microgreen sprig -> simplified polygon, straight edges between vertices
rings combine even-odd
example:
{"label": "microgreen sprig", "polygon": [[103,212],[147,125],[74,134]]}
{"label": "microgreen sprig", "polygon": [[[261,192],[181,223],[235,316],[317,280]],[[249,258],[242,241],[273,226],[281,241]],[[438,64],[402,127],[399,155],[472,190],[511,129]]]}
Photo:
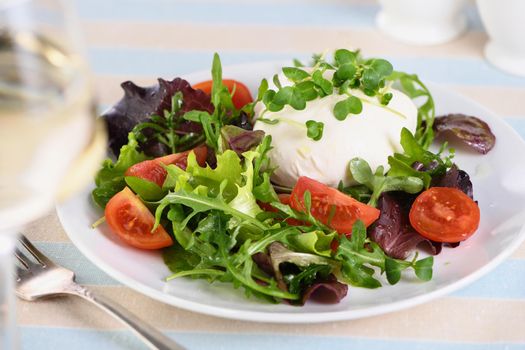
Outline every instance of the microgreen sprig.
{"label": "microgreen sprig", "polygon": [[[359,51],[351,51],[344,49],[335,50],[333,63],[328,62],[323,55],[315,55],[312,67],[306,68],[298,61],[294,61],[296,67],[282,67],[282,73],[291,83],[291,85],[283,85],[276,74],[273,78],[275,89],[269,89],[266,82],[261,99],[268,111],[279,112],[287,105],[296,110],[302,110],[306,108],[306,103],[317,98],[322,98],[335,93],[348,96],[334,105],[333,113],[336,119],[343,121],[351,114],[360,114],[363,108],[361,99],[352,93],[352,89],[360,89],[366,96],[377,97],[379,104],[387,106],[393,95],[385,91],[386,79],[393,71],[392,65],[384,59],[364,59],[360,57]],[[309,126],[307,124],[307,136],[315,140],[320,139],[319,132],[319,122],[310,121]],[[333,71],[331,77],[324,73],[328,70]]]}
{"label": "microgreen sprig", "polygon": [[316,141],[320,140],[322,138],[324,126],[324,123],[315,121],[316,120],[308,120],[305,124],[307,128],[307,136],[313,140]]}

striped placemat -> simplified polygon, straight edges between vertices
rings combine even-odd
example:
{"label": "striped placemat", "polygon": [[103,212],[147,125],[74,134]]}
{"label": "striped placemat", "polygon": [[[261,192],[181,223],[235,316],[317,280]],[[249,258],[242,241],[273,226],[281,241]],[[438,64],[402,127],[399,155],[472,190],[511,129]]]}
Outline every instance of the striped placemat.
{"label": "striped placemat", "polygon": [[[468,9],[470,29],[465,35],[448,44],[431,47],[417,47],[405,45],[384,36],[376,30],[373,20],[379,8],[374,1],[325,0],[75,0],[86,37],[88,52],[101,110],[121,98],[120,81],[129,80],[151,85],[157,77],[171,78],[189,72],[209,69],[213,52],[219,52],[224,65],[277,59],[308,58],[312,53],[340,47],[361,48],[365,54],[385,56],[399,69],[418,73],[423,79],[440,83],[483,104],[500,115],[525,138],[525,79],[503,73],[490,66],[482,57],[483,46],[487,39],[476,11],[472,4]],[[90,286],[95,291],[118,301],[190,349],[324,349],[525,349],[525,245],[487,276],[452,295],[403,311],[359,320],[309,325],[279,325],[227,320],[193,313],[159,303],[137,293],[113,280],[84,257],[66,237],[54,212],[23,230],[37,246],[59,263],[76,271],[79,282]],[[117,322],[92,306],[72,297],[32,303],[19,302],[19,332],[22,348],[28,350],[73,349],[144,349],[143,345]]]}

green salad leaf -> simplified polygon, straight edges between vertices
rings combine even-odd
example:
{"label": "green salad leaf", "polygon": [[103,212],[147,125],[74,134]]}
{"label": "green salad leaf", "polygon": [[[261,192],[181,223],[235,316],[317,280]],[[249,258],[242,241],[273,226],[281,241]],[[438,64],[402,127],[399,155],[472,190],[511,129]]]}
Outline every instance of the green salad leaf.
{"label": "green salad leaf", "polygon": [[213,59],[211,74],[212,74],[212,80],[211,101],[214,107],[213,113],[209,113],[205,111],[192,110],[183,115],[183,119],[199,123],[202,125],[206,140],[206,144],[214,150],[219,150],[220,144],[221,128],[225,125],[230,124],[239,118],[242,111],[235,108],[232,98],[232,95],[222,81],[222,67],[219,55],[215,52]]}
{"label": "green salad leaf", "polygon": [[360,158],[355,158],[350,161],[349,166],[350,171],[354,180],[363,185],[364,185],[372,192],[367,204],[375,207],[380,196],[383,192],[394,191],[402,191],[413,194],[420,192],[424,187],[424,183],[422,179],[418,177],[405,174],[401,176],[392,176],[391,171],[385,176],[383,166],[378,167],[374,173],[372,171],[368,163],[364,160]]}
{"label": "green salad leaf", "polygon": [[390,258],[382,251],[378,244],[367,238],[365,225],[360,221],[357,221],[354,225],[350,239],[342,235],[335,258],[341,263],[341,271],[343,279],[351,285],[369,288],[377,288],[381,286],[380,281],[374,277],[375,271],[372,267],[379,268],[381,273],[385,272],[387,280],[390,284],[396,284],[400,279],[402,271],[408,268],[412,268],[418,278],[424,281],[428,281],[432,276],[433,257],[427,257],[417,261],[418,254],[416,253],[412,261],[408,261]]}
{"label": "green salad leaf", "polygon": [[92,197],[95,203],[102,208],[105,208],[106,204],[115,194],[123,189],[126,185],[124,174],[129,167],[148,158],[143,153],[138,150],[138,143],[134,133],[129,133],[128,138],[128,144],[123,146],[120,151],[120,155],[115,163],[110,158],[103,161],[101,169],[97,173],[95,177],[95,183],[96,187],[92,192]]}
{"label": "green salad leaf", "polygon": [[[217,159],[217,166],[213,169],[208,165],[201,167],[197,162],[195,155],[191,154],[188,157],[186,172],[192,177],[192,180],[195,185],[202,185],[217,193],[222,182],[226,181],[222,195],[229,200],[233,199],[238,194],[237,185],[242,182],[242,169],[240,157],[233,150],[226,150],[224,153],[216,155]],[[170,176],[168,172],[168,180]]]}
{"label": "green salad leaf", "polygon": [[[380,246],[368,238],[364,224],[358,220],[349,236],[341,235],[315,218],[312,212],[312,194],[305,190],[303,201],[305,210],[300,212],[281,202],[270,180],[274,169],[270,161],[271,137],[261,132],[246,136],[247,131],[234,125],[244,113],[251,117],[255,103],[261,102],[270,111],[280,111],[286,106],[299,110],[306,109],[308,101],[336,93],[343,96],[333,108],[334,117],[341,121],[362,111],[364,101],[386,108],[393,95],[387,90],[392,82],[397,82],[412,99],[427,98],[419,108],[417,133],[413,135],[405,128],[401,134],[402,153],[397,153],[389,158],[390,169],[386,174],[382,166],[373,171],[365,160],[356,157],[350,161],[349,170],[359,185],[339,189],[374,207],[381,193],[389,191],[416,193],[429,186],[432,177],[443,174],[451,164],[450,157],[444,158],[427,150],[433,136],[431,127],[434,116],[433,100],[429,92],[416,76],[395,72],[388,61],[376,58],[363,59],[359,51],[335,50],[333,62],[327,62],[322,55],[315,56],[313,67],[283,67],[283,73],[292,84],[281,84],[278,74],[272,78],[276,89],[269,89],[268,80],[262,80],[255,102],[238,111],[233,104],[232,95],[222,81],[222,68],[217,53],[213,58],[211,100],[214,112],[194,110],[184,113],[183,120],[201,123],[203,133],[199,139],[185,139],[174,131],[182,121],[175,116],[182,113],[182,93],[172,95],[172,108],[161,116],[152,116],[150,121],[138,125],[129,135],[127,145],[123,146],[117,161],[106,160],[97,175],[93,198],[102,208],[115,193],[129,185],[155,213],[154,229],[161,224],[174,239],[174,245],[163,251],[164,262],[173,273],[166,280],[182,277],[198,278],[229,283],[250,295],[272,302],[282,301],[300,302],[307,289],[317,281],[338,281],[358,287],[375,288],[380,287],[383,273],[390,284],[398,283],[404,270],[412,269],[418,278],[425,281],[432,277],[433,257],[419,259],[417,254],[409,261],[394,259],[387,256]],[[138,142],[147,142],[150,138],[176,153],[181,144],[206,142],[216,157],[216,167],[199,165],[194,153],[189,154],[185,170],[173,164],[165,166],[167,175],[162,187],[138,177],[124,177],[125,172],[131,166],[148,158],[139,151]],[[322,139],[324,124],[312,119],[302,124],[309,138],[316,141]],[[255,263],[254,257],[261,255],[269,259],[270,270]],[[147,136],[141,132],[146,128],[150,131]],[[267,123],[280,122],[276,119]]]}
{"label": "green salad leaf", "polygon": [[400,89],[411,98],[415,100],[423,99],[423,103],[419,104],[418,111],[418,117],[415,138],[422,147],[423,149],[427,150],[433,142],[434,136],[433,128],[432,128],[435,117],[435,104],[432,96],[429,90],[417,75],[398,71],[395,71],[386,78],[390,81],[398,83]]}
{"label": "green salad leaf", "polygon": [[[451,156],[442,160],[440,153],[435,154],[427,150],[419,143],[414,135],[408,129],[403,128],[401,132],[401,140],[400,142],[404,152],[402,153],[396,153],[388,158],[388,161],[390,166],[389,175],[396,177],[419,177],[423,182],[425,189],[429,187],[432,177],[439,176],[445,174],[446,170],[452,166]],[[415,163],[419,163],[425,168],[422,172],[413,167]]]}
{"label": "green salad leaf", "polygon": [[260,154],[254,151],[250,151],[243,153],[244,159],[244,165],[245,169],[242,173],[244,180],[244,185],[237,185],[237,196],[230,201],[229,206],[245,214],[255,218],[258,213],[263,212],[256,203],[256,199],[253,193],[254,181],[254,171],[253,160]]}

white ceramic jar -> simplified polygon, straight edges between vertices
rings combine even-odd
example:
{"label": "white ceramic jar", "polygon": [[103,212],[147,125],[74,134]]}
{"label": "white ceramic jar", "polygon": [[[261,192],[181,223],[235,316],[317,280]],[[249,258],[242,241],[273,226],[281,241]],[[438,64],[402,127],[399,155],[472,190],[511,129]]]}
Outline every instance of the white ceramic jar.
{"label": "white ceramic jar", "polygon": [[485,47],[485,55],[488,61],[497,67],[505,71],[525,77],[525,0],[477,0],[478,9],[482,20],[489,37],[489,41]]}
{"label": "white ceramic jar", "polygon": [[463,33],[467,26],[467,21],[463,10],[466,0],[378,0],[382,7],[376,19],[377,24],[384,33],[406,43],[420,45],[434,45],[444,43],[453,39]]}

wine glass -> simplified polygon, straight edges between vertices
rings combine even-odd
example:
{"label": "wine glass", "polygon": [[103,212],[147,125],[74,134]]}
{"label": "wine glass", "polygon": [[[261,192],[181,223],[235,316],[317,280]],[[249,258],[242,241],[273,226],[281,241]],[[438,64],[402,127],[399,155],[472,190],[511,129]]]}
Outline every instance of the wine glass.
{"label": "wine glass", "polygon": [[105,151],[105,132],[100,122],[96,122],[90,82],[75,16],[68,0],[0,0],[0,349],[15,348],[14,326],[12,257],[16,232],[29,222],[41,216],[52,208],[55,200],[66,196],[86,183],[92,175]]}

